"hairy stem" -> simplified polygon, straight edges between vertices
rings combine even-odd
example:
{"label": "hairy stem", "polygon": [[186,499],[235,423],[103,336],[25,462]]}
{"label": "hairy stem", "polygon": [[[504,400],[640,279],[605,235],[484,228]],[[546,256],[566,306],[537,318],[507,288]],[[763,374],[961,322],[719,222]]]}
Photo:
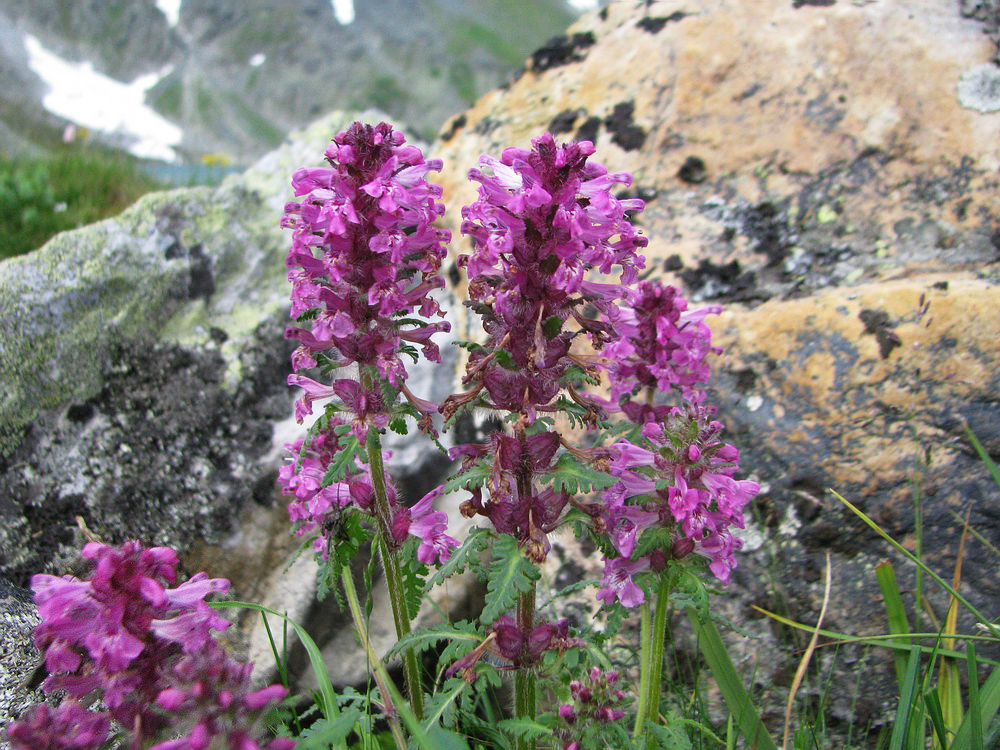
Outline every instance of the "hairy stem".
{"label": "hairy stem", "polygon": [[350,569],[345,567],[342,573],[342,581],[346,597],[354,622],[355,627],[372,669],[372,673],[379,689],[384,706],[384,712],[390,726],[391,732],[398,750],[405,750],[406,744],[391,695],[390,691],[385,681],[381,663],[370,642]]}
{"label": "hairy stem", "polygon": [[662,667],[665,644],[667,637],[667,618],[670,607],[669,596],[672,585],[672,576],[667,572],[663,572],[661,576],[656,598],[654,619],[650,636],[651,647],[649,680],[647,684],[648,697],[647,702],[647,709],[650,720],[657,724],[659,717],[660,694],[662,682]]}
{"label": "hairy stem", "polygon": [[[406,601],[403,577],[399,559],[392,547],[392,517],[387,494],[380,436],[376,428],[372,427],[368,430],[366,445],[374,494],[374,513],[377,527],[378,547],[382,559],[397,638],[401,639],[411,631],[411,615]],[[410,648],[402,652],[403,671],[410,703],[418,720],[422,720],[424,712],[422,686],[418,661],[416,655]],[[368,391],[374,387],[373,377],[361,367],[361,386]]]}
{"label": "hairy stem", "polygon": [[639,698],[633,736],[638,737],[644,732],[648,709],[648,689],[650,677],[652,649],[651,640],[651,609],[649,601],[644,601],[641,606],[640,613],[640,681],[638,694]]}
{"label": "hairy stem", "polygon": [[[515,672],[514,716],[535,719],[537,711],[537,705],[535,683],[535,673],[531,667],[523,667]],[[519,593],[516,608],[516,616],[518,627],[527,635],[533,630],[535,623],[535,584],[533,580],[529,591]],[[532,495],[532,477],[529,469],[517,473],[517,488],[520,502],[528,504]],[[516,744],[517,750],[535,750],[535,738],[519,737]],[[523,445],[525,438],[523,431],[517,434]]]}

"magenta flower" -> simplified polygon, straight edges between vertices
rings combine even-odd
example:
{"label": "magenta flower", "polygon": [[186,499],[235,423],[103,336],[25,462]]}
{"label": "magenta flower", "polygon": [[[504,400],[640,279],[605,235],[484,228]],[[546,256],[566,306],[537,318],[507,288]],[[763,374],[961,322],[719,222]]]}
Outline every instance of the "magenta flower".
{"label": "magenta flower", "polygon": [[[257,725],[267,705],[284,697],[284,688],[277,686],[254,692],[250,690],[251,665],[234,662],[215,640],[214,633],[226,629],[230,623],[216,615],[204,600],[212,594],[228,592],[230,582],[200,573],[175,587],[177,554],[167,547],[144,548],[137,542],[127,542],[119,548],[90,542],[82,554],[96,564],[90,578],[82,581],[69,576],[34,575],[32,583],[41,620],[35,632],[36,644],[44,650],[50,675],[42,687],[47,692],[64,689],[70,698],[54,713],[40,707],[10,728],[10,736],[28,748],[93,748],[106,737],[109,717],[132,733],[135,748],[164,735],[175,736],[196,725],[186,745],[176,740],[156,745],[158,750],[207,747],[212,736],[228,737],[232,747],[265,748],[256,743]],[[93,714],[82,710],[73,700],[92,695],[102,700],[108,712]],[[283,750],[291,746],[285,742],[266,747]],[[183,706],[182,715],[170,715]]]}
{"label": "magenta flower", "polygon": [[[427,172],[441,169],[441,160],[425,161],[419,149],[404,145],[404,136],[385,122],[374,126],[357,123],[335,137],[325,154],[330,167],[302,168],[293,174],[292,185],[299,200],[286,204],[282,226],[294,232],[286,263],[292,285],[292,316],[308,327],[289,327],[287,334],[302,343],[292,359],[295,370],[316,366],[318,354],[334,365],[355,364],[376,368],[381,377],[398,386],[407,375],[400,354],[407,341],[419,345],[429,360],[440,361],[439,351],[430,338],[433,333],[450,330],[448,322],[422,323],[413,316],[444,315],[430,293],[444,286],[439,270],[451,233],[432,225],[444,213],[440,187],[426,183]],[[320,396],[322,386],[305,378],[296,382],[307,389],[297,416],[307,412],[311,400]],[[335,351],[341,357],[336,363],[326,356]],[[372,410],[362,410],[367,419]]]}
{"label": "magenta flower", "polygon": [[626,702],[625,692],[617,686],[619,675],[617,671],[604,672],[597,667],[593,667],[590,672],[586,681],[571,680],[570,688],[573,704],[561,704],[557,713],[563,724],[556,727],[555,736],[562,741],[564,750],[592,746],[592,735],[601,725],[620,720],[625,714],[623,708]]}
{"label": "magenta flower", "polygon": [[66,700],[54,709],[45,704],[35,705],[7,728],[7,736],[13,750],[99,750],[107,740],[110,727],[110,717],[106,712],[88,711],[74,701]]}
{"label": "magenta flower", "polygon": [[602,582],[597,597],[609,604],[613,603],[616,598],[627,608],[635,607],[644,601],[645,595],[642,589],[634,582],[632,577],[637,573],[647,570],[650,566],[648,558],[644,557],[635,562],[623,557],[612,559],[604,558],[605,564]]}
{"label": "magenta flower", "polygon": [[622,337],[610,344],[605,353],[615,364],[609,368],[612,401],[617,403],[620,397],[639,389],[652,389],[661,393],[678,390],[685,401],[698,403],[704,400],[705,392],[702,387],[710,380],[711,370],[705,359],[709,353],[720,353],[721,349],[711,346],[711,330],[703,321],[707,315],[721,313],[721,306],[713,305],[694,311],[687,311],[687,302],[676,288],[654,281],[643,281],[629,294],[628,303],[611,309],[609,317]]}
{"label": "magenta flower", "polygon": [[401,507],[397,510],[393,519],[392,532],[397,542],[401,542],[409,534],[421,540],[417,555],[419,560],[429,565],[436,561],[443,562],[450,558],[451,549],[459,546],[458,541],[447,535],[447,513],[432,510],[432,502],[441,494],[443,487],[439,486],[410,508]]}
{"label": "magenta flower", "polygon": [[[708,558],[710,571],[725,584],[736,565],[734,553],[742,547],[742,541],[732,534],[731,528],[745,528],[743,509],[761,488],[755,481],[735,479],[740,454],[735,447],[721,441],[722,424],[711,419],[710,408],[689,406],[687,410],[657,408],[651,415],[660,421],[647,421],[641,430],[643,446],[622,441],[612,446],[611,474],[619,478],[618,483],[604,492],[605,518],[610,535],[623,560],[629,558],[635,546],[634,531],[660,524],[672,525],[677,531],[674,556],[693,551]],[[671,484],[665,489],[657,490],[654,476]],[[677,545],[681,539],[687,540],[687,545]],[[605,578],[613,570],[606,567]]]}

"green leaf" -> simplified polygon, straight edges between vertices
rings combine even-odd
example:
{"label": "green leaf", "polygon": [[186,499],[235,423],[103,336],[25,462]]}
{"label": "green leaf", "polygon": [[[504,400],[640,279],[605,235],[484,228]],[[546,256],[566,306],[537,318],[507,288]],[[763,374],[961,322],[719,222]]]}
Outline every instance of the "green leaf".
{"label": "green leaf", "polygon": [[388,652],[388,656],[392,657],[407,650],[419,654],[433,647],[441,641],[462,640],[477,644],[484,638],[476,626],[467,621],[460,621],[455,623],[444,623],[429,627],[421,628],[403,636]]}
{"label": "green leaf", "polygon": [[514,371],[520,370],[511,353],[504,349],[497,349],[495,355],[496,362],[506,369]]}
{"label": "green leaf", "polygon": [[920,664],[920,651],[916,648],[911,648],[907,660],[895,719],[889,745],[889,750],[904,750],[904,741],[908,734],[908,728],[911,720],[916,712],[919,693],[917,689],[918,685],[918,672]]}
{"label": "green leaf", "polygon": [[514,718],[501,720],[497,725],[501,730],[516,737],[523,738],[539,738],[552,736],[553,730],[549,727],[543,725],[531,719],[523,717]]}
{"label": "green leaf", "polygon": [[408,611],[415,614],[419,611],[424,599],[424,580],[428,570],[426,565],[417,559],[417,548],[420,544],[420,540],[410,535],[401,550],[401,558],[404,562],[401,566],[402,580]]}
{"label": "green leaf", "polygon": [[998,487],[1000,487],[1000,469],[990,456],[963,418],[962,424],[968,438],[973,447],[989,471]]}
{"label": "green leaf", "polygon": [[[444,729],[439,726],[435,726],[425,732],[427,739],[434,750],[469,750],[469,746],[465,738],[461,735],[453,731]],[[410,746],[416,747],[411,739]]]}
{"label": "green leaf", "polygon": [[716,627],[710,620],[701,621],[694,609],[688,608],[687,612],[698,639],[699,648],[706,660],[726,701],[731,716],[745,736],[747,746],[762,750],[777,750],[773,740],[768,733],[753,702],[732,662]]}
{"label": "green leaf", "polygon": [[428,591],[434,586],[442,583],[451,576],[462,573],[468,565],[475,569],[480,568],[478,555],[485,548],[494,535],[491,529],[481,527],[472,527],[464,543],[457,549],[452,551],[450,558],[436,570],[434,574],[428,579],[424,587],[424,592]]}
{"label": "green leaf", "polygon": [[343,711],[340,716],[333,720],[323,718],[304,730],[300,736],[300,740],[296,744],[296,750],[327,750],[332,744],[343,743],[362,714],[355,708],[348,708]]}
{"label": "green leaf", "polygon": [[464,341],[454,341],[452,344],[461,348],[465,349],[471,353],[487,354],[488,350],[480,344],[476,342],[462,340]]}
{"label": "green leaf", "polygon": [[545,338],[552,339],[560,333],[562,329],[564,321],[559,316],[553,315],[545,320],[542,324],[542,330]]}
{"label": "green leaf", "polygon": [[[333,720],[341,715],[337,702],[337,698],[324,660],[321,652],[313,639],[309,636],[308,632],[297,623],[283,614],[258,604],[239,601],[227,601],[225,602],[213,602],[208,605],[216,609],[231,608],[245,608],[282,618],[291,625],[296,632],[305,648],[319,687],[320,697],[320,706],[326,719]],[[344,742],[333,742],[337,748],[345,748]]]}
{"label": "green leaf", "polygon": [[359,454],[360,447],[359,442],[353,434],[341,440],[341,449],[335,455],[323,477],[321,487],[327,487],[336,482],[343,481],[349,471],[355,468],[354,458]]}
{"label": "green leaf", "polygon": [[408,434],[408,428],[405,419],[401,417],[396,417],[389,422],[388,426],[392,431],[404,436]]}
{"label": "green leaf", "polygon": [[575,494],[591,492],[597,489],[605,489],[615,484],[617,480],[613,477],[583,464],[570,453],[564,453],[559,458],[551,472],[540,478],[543,483],[552,483],[554,490]]}
{"label": "green leaf", "polygon": [[[887,559],[876,565],[876,575],[882,594],[890,632],[896,634],[908,634],[910,629],[892,564]],[[897,683],[901,691],[906,668],[906,653],[895,650],[894,654]],[[908,644],[909,640],[905,640],[901,643]]]}
{"label": "green leaf", "polygon": [[514,606],[518,593],[530,592],[532,584],[541,576],[538,568],[525,558],[515,539],[502,533],[492,547],[494,559],[488,571],[487,588],[485,604],[479,619],[485,624],[491,624]]}
{"label": "green leaf", "polygon": [[481,460],[464,471],[460,471],[448,478],[443,486],[442,493],[445,494],[462,489],[474,489],[482,486],[488,479],[492,473],[492,465],[485,460]]}

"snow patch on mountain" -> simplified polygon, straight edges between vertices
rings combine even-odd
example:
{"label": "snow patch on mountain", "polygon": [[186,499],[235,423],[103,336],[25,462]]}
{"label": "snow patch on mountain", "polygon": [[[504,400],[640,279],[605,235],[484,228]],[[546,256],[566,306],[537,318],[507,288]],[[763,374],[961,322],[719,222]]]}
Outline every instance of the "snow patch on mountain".
{"label": "snow patch on mountain", "polygon": [[160,71],[140,76],[128,84],[115,80],[96,71],[90,62],[75,63],[63,59],[45,48],[37,38],[27,33],[25,40],[29,67],[44,83],[49,90],[41,101],[46,110],[72,122],[126,141],[126,147],[134,156],[173,162],[179,159],[174,147],[180,145],[183,135],[182,129],[156,112],[145,103],[145,93],[172,71],[172,65]]}

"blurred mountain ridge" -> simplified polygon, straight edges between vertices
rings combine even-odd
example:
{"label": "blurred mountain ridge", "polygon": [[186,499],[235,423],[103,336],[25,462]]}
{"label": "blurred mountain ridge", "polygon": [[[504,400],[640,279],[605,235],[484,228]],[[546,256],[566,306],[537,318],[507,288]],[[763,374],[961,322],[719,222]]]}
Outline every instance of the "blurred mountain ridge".
{"label": "blurred mountain ridge", "polygon": [[[145,104],[184,130],[175,150],[183,161],[195,161],[207,155],[221,155],[237,164],[247,164],[279,143],[286,133],[329,110],[379,108],[408,126],[412,134],[430,140],[448,117],[465,109],[479,96],[511,78],[534,49],[561,32],[577,17],[564,0],[476,0],[358,0],[351,24],[340,24],[330,0],[181,0],[176,25],[153,0],[0,0],[0,152],[12,155],[37,152],[60,142],[67,121],[42,106],[49,88],[32,67],[27,40],[32,36],[49,52],[69,62],[89,63],[95,71],[125,84],[157,72],[163,76],[145,94]],[[105,141],[123,147],[128,139],[111,137]]]}

